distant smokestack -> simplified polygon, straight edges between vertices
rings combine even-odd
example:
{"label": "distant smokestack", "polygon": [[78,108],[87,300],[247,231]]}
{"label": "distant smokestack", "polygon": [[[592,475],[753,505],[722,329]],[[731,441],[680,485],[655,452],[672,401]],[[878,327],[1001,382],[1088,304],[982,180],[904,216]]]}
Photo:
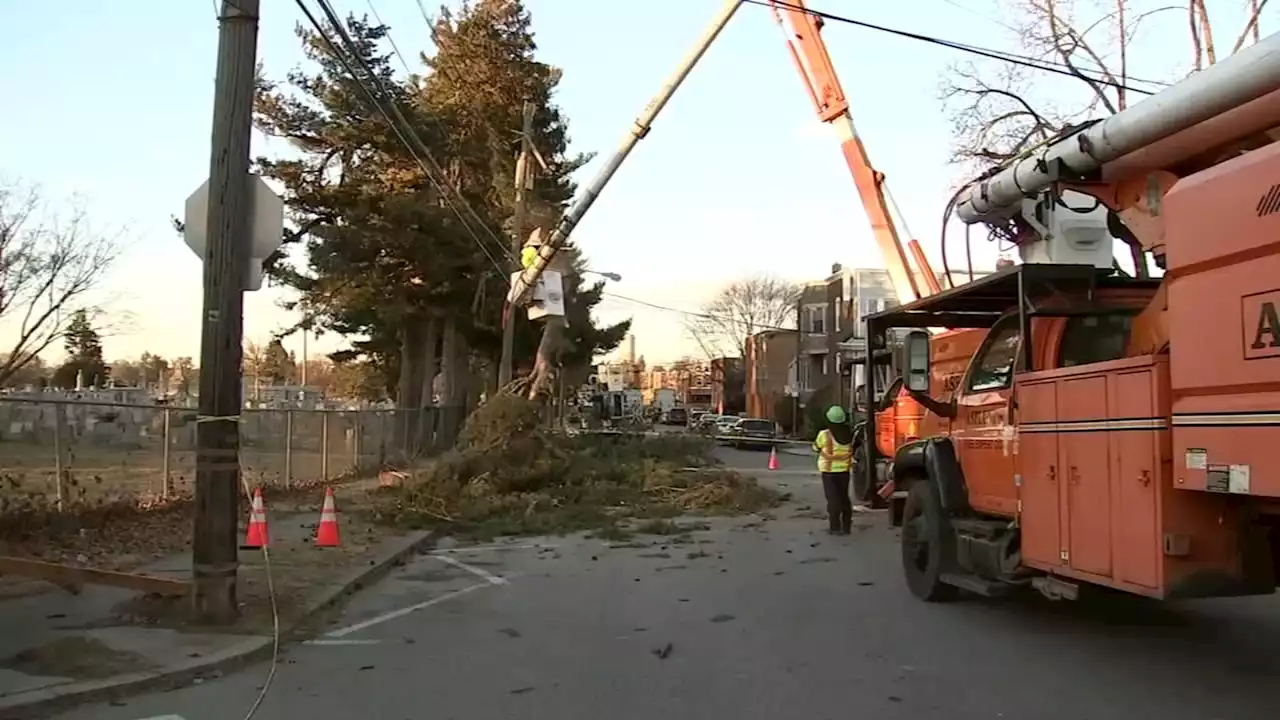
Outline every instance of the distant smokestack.
{"label": "distant smokestack", "polygon": [[634,334],[628,334],[627,339],[628,344],[627,357],[627,362],[632,363],[636,362],[636,355],[635,338]]}

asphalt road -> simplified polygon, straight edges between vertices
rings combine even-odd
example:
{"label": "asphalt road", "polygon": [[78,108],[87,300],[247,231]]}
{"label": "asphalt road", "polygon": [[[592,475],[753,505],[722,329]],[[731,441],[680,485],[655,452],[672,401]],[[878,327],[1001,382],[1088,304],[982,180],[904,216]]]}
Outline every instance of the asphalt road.
{"label": "asphalt road", "polygon": [[[860,515],[852,537],[828,538],[819,511],[820,491],[807,458],[782,455],[782,472],[760,474],[795,494],[795,500],[770,520],[717,520],[686,544],[650,537],[644,546],[613,548],[591,539],[522,540],[498,549],[480,547],[422,556],[356,598],[316,644],[292,646],[280,658],[273,681],[255,717],[265,720],[584,718],[699,720],[796,718],[1118,720],[1250,720],[1276,717],[1280,671],[1280,602],[1272,598],[1200,602],[1189,605],[1052,603],[1031,598],[997,602],[972,599],[940,606],[911,599],[901,582],[894,535],[879,512]],[[239,720],[254,702],[270,669],[264,665],[186,688],[69,713],[64,720],[129,720],[174,714],[186,720]],[[729,465],[760,471],[768,455],[725,450]]]}

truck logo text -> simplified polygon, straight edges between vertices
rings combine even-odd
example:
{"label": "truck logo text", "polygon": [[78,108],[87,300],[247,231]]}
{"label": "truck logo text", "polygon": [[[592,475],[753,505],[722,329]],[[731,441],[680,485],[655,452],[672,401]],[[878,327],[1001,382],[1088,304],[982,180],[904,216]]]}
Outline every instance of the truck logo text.
{"label": "truck logo text", "polygon": [[1242,325],[1245,359],[1260,359],[1280,356],[1280,312],[1277,307],[1280,303],[1280,290],[1273,290],[1241,297]]}

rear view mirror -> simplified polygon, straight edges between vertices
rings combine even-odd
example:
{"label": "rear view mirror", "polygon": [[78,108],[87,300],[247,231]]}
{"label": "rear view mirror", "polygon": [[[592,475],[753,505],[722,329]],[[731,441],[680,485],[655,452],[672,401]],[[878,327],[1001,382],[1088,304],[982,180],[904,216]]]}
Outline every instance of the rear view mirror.
{"label": "rear view mirror", "polygon": [[930,386],[930,333],[922,330],[913,330],[906,335],[904,342],[904,382],[907,389],[913,392],[928,393]]}

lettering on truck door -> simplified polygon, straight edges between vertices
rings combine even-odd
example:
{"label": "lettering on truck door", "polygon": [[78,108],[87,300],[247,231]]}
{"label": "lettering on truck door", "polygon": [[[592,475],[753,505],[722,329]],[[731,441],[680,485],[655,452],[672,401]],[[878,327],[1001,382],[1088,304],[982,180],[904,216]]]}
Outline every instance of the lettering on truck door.
{"label": "lettering on truck door", "polygon": [[1000,515],[1014,515],[1017,509],[1017,495],[1014,483],[1015,465],[1015,435],[1010,412],[1013,376],[1021,355],[1019,318],[1013,314],[998,321],[973,359],[958,394],[951,434],[964,472],[970,504],[974,509]]}

